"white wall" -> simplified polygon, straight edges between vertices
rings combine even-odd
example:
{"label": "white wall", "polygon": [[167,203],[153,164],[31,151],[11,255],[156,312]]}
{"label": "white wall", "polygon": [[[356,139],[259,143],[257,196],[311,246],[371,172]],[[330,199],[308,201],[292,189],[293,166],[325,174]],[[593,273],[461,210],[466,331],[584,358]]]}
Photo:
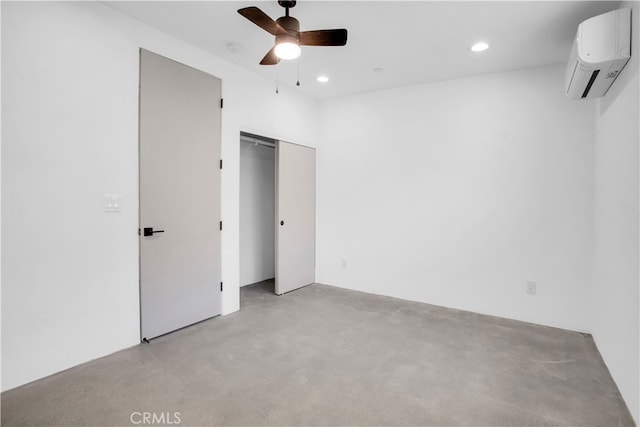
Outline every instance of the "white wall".
{"label": "white wall", "polygon": [[[318,151],[318,282],[493,315],[583,331],[589,330],[592,243],[593,102],[578,103],[568,100],[563,93],[564,65],[447,81],[322,101],[323,134]],[[537,280],[537,295],[531,296],[524,291],[527,280]]]}
{"label": "white wall", "polygon": [[240,175],[240,286],[251,284],[273,278],[275,273],[275,149],[261,145],[256,145],[246,142],[241,142]]}
{"label": "white wall", "polygon": [[[221,78],[225,103],[222,115],[222,152],[225,168],[222,174],[222,241],[223,313],[231,313],[239,307],[239,132],[243,130],[312,146],[316,145],[315,101],[282,87],[278,96],[274,94],[274,84],[129,18],[104,5],[92,2],[2,2],[2,389],[5,390],[139,342],[137,173],[138,83],[139,50],[140,46]],[[102,212],[103,194],[121,194],[123,212],[109,215]]]}
{"label": "white wall", "polygon": [[594,300],[593,333],[594,339],[635,420],[636,424],[640,424],[639,337],[639,280],[639,219],[640,213],[639,158],[640,152],[639,107],[640,87],[638,73],[638,36],[640,7],[638,2],[623,3],[620,7],[632,7],[634,40],[631,59],[604,98],[598,101],[596,113],[594,203],[594,245],[593,294]]}

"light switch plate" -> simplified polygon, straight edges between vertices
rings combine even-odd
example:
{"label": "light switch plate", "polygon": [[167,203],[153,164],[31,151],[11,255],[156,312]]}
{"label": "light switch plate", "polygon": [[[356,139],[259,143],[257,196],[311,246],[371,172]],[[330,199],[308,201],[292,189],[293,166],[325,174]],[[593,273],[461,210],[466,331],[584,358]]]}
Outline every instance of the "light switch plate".
{"label": "light switch plate", "polygon": [[529,294],[535,295],[537,292],[537,285],[536,281],[530,281],[527,281],[526,288],[526,292]]}
{"label": "light switch plate", "polygon": [[103,198],[103,212],[121,212],[120,196],[118,195],[105,195]]}

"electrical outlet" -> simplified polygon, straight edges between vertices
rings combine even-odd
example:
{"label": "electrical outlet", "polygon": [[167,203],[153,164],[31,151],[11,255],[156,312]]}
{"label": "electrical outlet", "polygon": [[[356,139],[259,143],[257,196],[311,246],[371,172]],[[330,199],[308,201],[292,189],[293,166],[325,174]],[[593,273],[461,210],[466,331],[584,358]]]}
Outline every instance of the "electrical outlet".
{"label": "electrical outlet", "polygon": [[342,260],[341,258],[341,267],[343,268],[347,268],[347,260],[343,258]]}
{"label": "electrical outlet", "polygon": [[526,286],[526,292],[529,294],[535,295],[537,292],[537,283],[534,281],[527,281]]}

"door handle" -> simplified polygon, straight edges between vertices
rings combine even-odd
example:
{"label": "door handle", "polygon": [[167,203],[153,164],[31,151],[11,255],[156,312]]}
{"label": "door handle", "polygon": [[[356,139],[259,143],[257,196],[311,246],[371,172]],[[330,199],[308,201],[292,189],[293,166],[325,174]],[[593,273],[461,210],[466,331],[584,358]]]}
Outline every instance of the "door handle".
{"label": "door handle", "polygon": [[151,236],[156,233],[164,233],[164,230],[153,230],[153,228],[151,227],[145,227],[143,230],[143,235],[146,236]]}

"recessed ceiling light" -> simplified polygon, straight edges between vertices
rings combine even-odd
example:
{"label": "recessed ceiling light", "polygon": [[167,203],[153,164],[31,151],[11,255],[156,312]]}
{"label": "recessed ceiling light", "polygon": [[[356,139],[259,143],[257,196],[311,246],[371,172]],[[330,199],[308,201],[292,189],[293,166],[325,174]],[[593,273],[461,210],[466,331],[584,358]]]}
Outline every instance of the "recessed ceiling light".
{"label": "recessed ceiling light", "polygon": [[324,75],[319,75],[316,80],[319,82],[324,83],[328,82],[329,80],[328,76]]}
{"label": "recessed ceiling light", "polygon": [[489,46],[486,42],[479,42],[472,45],[470,49],[475,52],[481,52],[486,50],[490,47]]}

